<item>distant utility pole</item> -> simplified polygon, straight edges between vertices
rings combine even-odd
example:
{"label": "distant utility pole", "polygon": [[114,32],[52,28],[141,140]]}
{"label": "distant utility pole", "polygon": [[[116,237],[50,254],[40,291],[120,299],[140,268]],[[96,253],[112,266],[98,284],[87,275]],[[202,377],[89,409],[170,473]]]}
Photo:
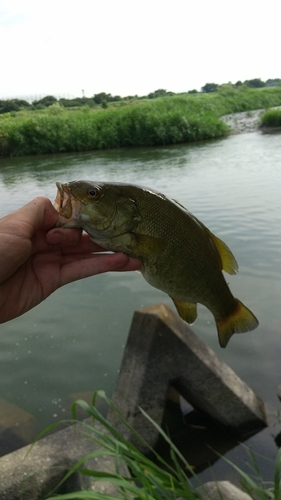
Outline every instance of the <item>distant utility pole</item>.
{"label": "distant utility pole", "polygon": [[85,96],[84,89],[82,89],[82,96],[84,99]]}

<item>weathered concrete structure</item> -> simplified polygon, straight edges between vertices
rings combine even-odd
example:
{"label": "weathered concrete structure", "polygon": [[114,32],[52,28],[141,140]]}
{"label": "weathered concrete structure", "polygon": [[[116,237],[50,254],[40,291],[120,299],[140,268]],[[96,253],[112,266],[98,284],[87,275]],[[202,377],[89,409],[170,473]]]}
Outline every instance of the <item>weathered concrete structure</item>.
{"label": "weathered concrete structure", "polygon": [[[56,489],[66,474],[77,462],[88,454],[98,450],[99,446],[82,434],[83,424],[78,423],[42,439],[35,443],[33,447],[27,446],[0,458],[0,500],[42,500],[54,489],[57,494],[84,490],[90,486],[89,478],[76,472],[69,477],[60,487]],[[114,460],[101,456],[87,462],[87,466],[91,467],[96,470],[114,472]],[[116,488],[111,485],[97,484],[92,487],[92,491],[105,491],[116,494]],[[95,423],[95,427],[104,432],[104,428],[98,423]],[[91,424],[92,420],[87,418],[86,423]]]}
{"label": "weathered concrete structure", "polygon": [[[211,481],[204,484],[203,486],[198,488],[199,493],[202,495],[202,500],[251,500],[252,497],[243,491],[235,485],[229,481],[221,481],[217,482]],[[185,500],[183,499],[176,499],[179,500]]]}
{"label": "weathered concrete structure", "polygon": [[[161,425],[167,397],[167,393],[170,385],[174,386],[178,391],[193,407],[206,413],[216,421],[235,430],[240,433],[261,429],[267,425],[263,402],[253,392],[226,364],[222,362],[208,346],[194,334],[184,322],[164,304],[158,304],[135,312],[126,346],[118,380],[113,397],[113,401],[134,429],[152,446],[156,443],[158,436],[156,428],[149,424],[140,411],[139,407],[146,411],[157,424]],[[111,412],[108,418],[115,425],[120,426],[115,414]],[[129,438],[127,429],[122,430]]]}
{"label": "weathered concrete structure", "polygon": [[[0,458],[0,500],[43,500],[52,490],[56,488],[65,475],[75,463],[86,455],[98,450],[98,446],[79,432],[82,428],[81,424],[76,424],[43,439],[37,442],[31,449],[29,445],[19,450]],[[55,494],[62,493],[78,492],[87,488],[89,491],[112,495],[117,498],[121,496],[117,487],[105,480],[95,482],[91,484],[88,478],[78,473],[74,473],[63,484],[60,488],[55,490]],[[248,495],[227,480],[217,482],[209,482],[198,488],[203,500],[246,500],[251,499]],[[100,456],[87,462],[87,466],[99,471],[111,473],[115,472],[115,461],[107,457]],[[99,424],[95,423],[100,431],[104,431]],[[123,469],[122,474],[128,474],[128,470]],[[86,423],[91,423],[89,418]]]}
{"label": "weathered concrete structure", "polygon": [[[148,308],[136,311],[132,323],[113,400],[133,428],[152,446],[156,443],[158,436],[157,430],[144,418],[139,408],[140,406],[161,426],[169,387],[173,386],[193,407],[210,416],[213,420],[238,432],[254,432],[266,426],[265,410],[262,402],[245,383],[206,346],[188,327],[185,323],[164,304],[159,304]],[[0,500],[41,500],[53,490],[78,460],[98,449],[97,445],[80,433],[81,424],[77,424],[38,441],[31,449],[27,446],[0,458]],[[202,492],[203,498],[218,499],[222,493],[225,500],[246,500],[247,496],[236,487],[218,482],[209,484]],[[89,486],[88,478],[76,472],[67,479],[56,493],[63,493],[79,491]],[[96,470],[114,472],[116,463],[104,456],[92,460],[89,466]],[[115,488],[110,484],[96,482],[90,486],[91,490],[118,495]],[[107,417],[115,426],[120,428],[120,421],[113,412]],[[127,430],[122,428],[123,435],[133,441],[131,434],[127,435]],[[9,426],[6,418],[2,425]],[[103,431],[99,423],[94,423]]]}

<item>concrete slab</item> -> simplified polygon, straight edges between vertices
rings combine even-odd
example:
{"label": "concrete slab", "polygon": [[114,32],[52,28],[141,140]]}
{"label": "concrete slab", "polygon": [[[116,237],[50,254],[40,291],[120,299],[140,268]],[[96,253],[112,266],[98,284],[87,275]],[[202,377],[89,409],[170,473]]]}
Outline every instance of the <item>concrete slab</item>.
{"label": "concrete slab", "polygon": [[[214,482],[216,481],[211,481],[206,483],[197,489],[201,495],[203,500],[253,500],[250,496],[235,485],[229,481],[222,481]],[[182,499],[176,499],[179,500],[184,500]]]}
{"label": "concrete slab", "polygon": [[[81,422],[39,440],[33,447],[27,446],[0,458],[0,500],[42,500],[58,485],[68,471],[83,457],[100,448],[92,440],[84,436],[81,431],[85,430]],[[90,487],[90,479],[76,472],[58,489],[56,489],[56,493],[66,493],[83,490]],[[113,472],[115,468],[115,460],[111,460],[107,457],[100,456],[86,463],[95,470]],[[117,494],[117,490],[112,489],[111,485],[103,482],[100,490],[98,481],[96,485],[92,484],[92,491],[103,491]],[[104,428],[96,421],[95,425],[104,433]],[[91,424],[92,420],[88,419],[83,422]]]}
{"label": "concrete slab", "polygon": [[[113,396],[113,401],[135,430],[152,446],[156,443],[158,435],[157,429],[148,423],[141,413],[139,407],[146,411],[157,424],[161,425],[169,387],[171,384],[195,408],[207,414],[216,421],[240,433],[257,431],[267,425],[265,412],[263,403],[243,381],[235,374],[233,370],[220,360],[216,355],[202,340],[198,338],[184,322],[164,304],[157,304],[135,312],[127,342],[116,387]],[[122,430],[126,437],[136,443],[133,437],[119,422],[114,412],[110,411],[108,417],[111,422]]]}

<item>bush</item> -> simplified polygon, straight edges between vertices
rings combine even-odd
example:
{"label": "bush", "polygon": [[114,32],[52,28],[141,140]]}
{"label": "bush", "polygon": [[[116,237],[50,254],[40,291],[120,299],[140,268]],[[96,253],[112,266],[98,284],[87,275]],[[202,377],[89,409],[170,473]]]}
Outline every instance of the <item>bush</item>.
{"label": "bush", "polygon": [[260,79],[258,78],[254,78],[256,79],[246,80],[244,83],[248,86],[254,88],[260,88],[265,87],[265,83]]}
{"label": "bush", "polygon": [[281,109],[277,109],[275,110],[271,109],[262,114],[260,118],[262,128],[263,127],[272,127],[277,128],[281,127]]}
{"label": "bush", "polygon": [[54,96],[48,95],[41,99],[36,101],[33,101],[32,104],[36,107],[40,106],[41,107],[48,107],[57,102],[57,100]]}
{"label": "bush", "polygon": [[226,125],[208,111],[199,113],[189,110],[185,102],[177,101],[170,103],[167,97],[162,100],[157,100],[157,106],[149,103],[115,108],[110,108],[97,112],[88,111],[87,113],[80,110],[75,112],[67,111],[62,111],[58,104],[48,108],[48,113],[37,114],[15,120],[12,128],[7,120],[0,125],[0,137],[5,135],[5,140],[0,139],[1,155],[23,155],[78,151],[109,148],[162,145],[194,141],[226,135],[228,129]]}
{"label": "bush", "polygon": [[13,112],[13,118],[2,114],[0,122],[0,155],[23,155],[79,151],[125,147],[168,145],[210,139],[227,135],[229,128],[219,119],[223,115],[236,112],[272,107],[281,105],[281,87],[267,87],[259,89],[252,89],[244,85],[237,87],[230,85],[222,85],[218,92],[189,94],[160,97],[156,99],[127,101],[122,101],[111,104],[105,100],[106,110],[96,106],[93,110],[89,105],[72,109],[66,109],[56,102],[46,108],[41,103],[36,106],[42,106],[43,110]]}
{"label": "bush", "polygon": [[218,84],[214,83],[207,83],[201,88],[202,92],[206,92],[207,93],[212,92],[216,92],[219,86]]}

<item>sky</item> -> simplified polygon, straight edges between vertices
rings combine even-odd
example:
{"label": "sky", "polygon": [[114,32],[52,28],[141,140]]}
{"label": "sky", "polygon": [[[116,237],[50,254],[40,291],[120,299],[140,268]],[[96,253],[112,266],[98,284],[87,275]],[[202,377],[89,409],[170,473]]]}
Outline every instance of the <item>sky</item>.
{"label": "sky", "polygon": [[206,82],[224,83],[254,78],[281,78],[280,22],[281,8],[280,0],[168,0],[47,0],[0,0],[0,45],[1,49],[0,82],[0,98],[22,97],[52,95],[70,97],[92,96],[100,92],[123,96],[132,95],[145,95],[159,88],[178,93],[194,89],[200,90]]}

